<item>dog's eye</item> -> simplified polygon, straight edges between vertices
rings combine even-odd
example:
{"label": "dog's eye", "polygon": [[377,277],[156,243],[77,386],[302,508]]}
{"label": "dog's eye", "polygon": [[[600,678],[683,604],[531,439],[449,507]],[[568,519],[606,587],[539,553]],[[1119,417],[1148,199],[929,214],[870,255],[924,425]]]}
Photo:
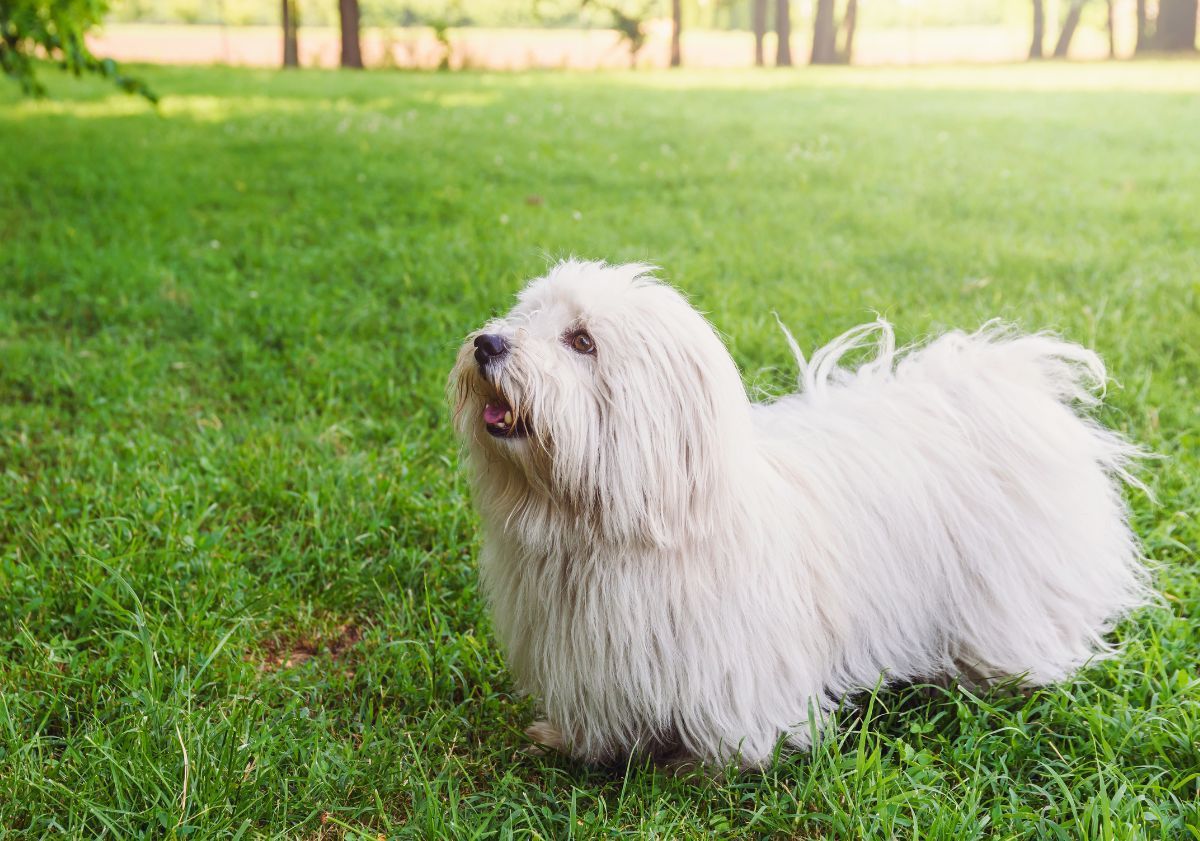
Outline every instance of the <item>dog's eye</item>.
{"label": "dog's eye", "polygon": [[572,349],[581,354],[594,354],[596,349],[594,339],[585,331],[579,330],[572,333],[568,336],[568,342]]}

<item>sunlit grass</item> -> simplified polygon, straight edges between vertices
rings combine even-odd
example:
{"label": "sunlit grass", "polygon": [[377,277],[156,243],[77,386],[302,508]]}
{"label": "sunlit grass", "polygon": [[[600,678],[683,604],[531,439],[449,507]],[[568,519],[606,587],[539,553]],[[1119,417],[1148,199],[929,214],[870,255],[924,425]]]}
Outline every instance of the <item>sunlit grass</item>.
{"label": "sunlit grass", "polygon": [[[0,88],[0,828],[29,837],[265,835],[682,837],[1195,838],[1200,796],[1200,579],[1196,571],[1200,488],[1200,107],[1197,64],[951,68],[897,72],[456,75],[140,69],[164,100],[158,111],[91,81],[53,80],[54,100],[31,104]],[[903,340],[997,316],[1093,344],[1115,377],[1104,419],[1165,456],[1144,471],[1159,504],[1132,494],[1134,519],[1159,570],[1164,603],[1120,627],[1124,656],[1030,697],[916,689],[883,693],[845,711],[839,736],[760,775],[678,780],[642,767],[606,774],[520,753],[532,705],[514,697],[476,583],[477,526],[459,473],[442,390],[460,336],[508,303],[521,281],[564,254],[654,261],[713,318],[755,392],[778,393],[795,377],[774,311],[808,348],[878,311],[895,321]]]}

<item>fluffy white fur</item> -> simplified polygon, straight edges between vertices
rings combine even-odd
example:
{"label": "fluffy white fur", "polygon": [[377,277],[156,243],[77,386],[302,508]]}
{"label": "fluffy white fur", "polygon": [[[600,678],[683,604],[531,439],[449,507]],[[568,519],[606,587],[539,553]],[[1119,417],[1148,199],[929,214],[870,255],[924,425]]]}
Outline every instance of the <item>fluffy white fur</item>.
{"label": "fluffy white fur", "polygon": [[[978,683],[1015,675],[1034,685],[1059,681],[1109,647],[1103,638],[1116,619],[1148,598],[1146,575],[1120,489],[1135,447],[1081,413],[1106,375],[1095,353],[1047,334],[1019,335],[992,325],[974,333],[951,332],[913,350],[896,351],[891,326],[880,321],[853,329],[806,359],[787,333],[801,371],[798,392],[767,404],[751,403],[732,360],[711,326],[676,290],[651,278],[647,267],[569,261],[529,284],[510,313],[479,331],[504,336],[511,350],[481,369],[469,337],[451,377],[451,393],[485,530],[480,566],[497,628],[520,688],[540,698],[547,716],[530,734],[587,762],[604,763],[641,750],[663,758],[764,763],[781,738],[804,747],[815,725],[842,697],[880,682],[961,678]],[[486,404],[500,400],[527,424],[528,437],[492,437],[481,418]],[[845,352],[873,342],[879,347],[874,359],[852,370],[838,365]],[[569,343],[579,328],[593,336],[595,354],[580,354]]]}

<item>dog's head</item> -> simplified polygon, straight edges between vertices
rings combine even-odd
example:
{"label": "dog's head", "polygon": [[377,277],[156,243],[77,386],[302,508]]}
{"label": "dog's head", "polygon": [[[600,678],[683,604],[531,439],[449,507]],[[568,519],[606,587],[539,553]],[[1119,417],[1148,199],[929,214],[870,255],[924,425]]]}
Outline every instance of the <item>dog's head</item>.
{"label": "dog's head", "polygon": [[735,365],[711,326],[675,289],[652,278],[649,267],[568,261],[528,284],[512,310],[469,336],[461,349],[450,382],[456,426],[473,463],[480,507],[506,517],[522,512],[534,497],[609,540],[648,540],[658,544],[676,542],[683,527],[702,533],[706,509],[718,494],[724,470],[748,435],[748,402]]}

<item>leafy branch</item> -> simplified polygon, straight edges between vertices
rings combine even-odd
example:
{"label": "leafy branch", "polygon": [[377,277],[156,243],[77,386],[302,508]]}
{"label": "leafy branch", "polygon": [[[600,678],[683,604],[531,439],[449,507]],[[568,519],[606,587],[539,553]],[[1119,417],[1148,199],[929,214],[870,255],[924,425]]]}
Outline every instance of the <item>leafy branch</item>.
{"label": "leafy branch", "polygon": [[100,23],[106,10],[106,0],[0,0],[0,69],[18,84],[26,95],[41,97],[47,92],[35,73],[38,58],[48,58],[73,75],[94,74],[111,81],[124,91],[142,96],[153,103],[158,98],[142,81],[124,74],[114,60],[96,57],[88,48],[85,39],[86,33]]}

